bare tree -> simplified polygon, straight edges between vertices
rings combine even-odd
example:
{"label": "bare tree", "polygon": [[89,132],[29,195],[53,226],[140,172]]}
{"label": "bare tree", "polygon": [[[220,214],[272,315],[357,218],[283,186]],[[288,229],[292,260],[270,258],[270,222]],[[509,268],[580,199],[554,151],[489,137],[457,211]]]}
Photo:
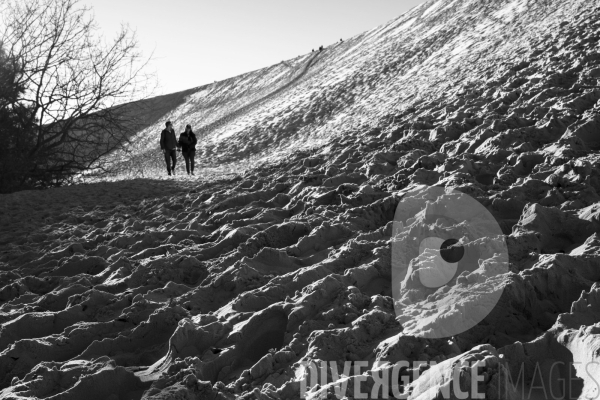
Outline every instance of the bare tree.
{"label": "bare tree", "polygon": [[4,3],[0,25],[0,40],[9,59],[16,61],[21,70],[15,85],[25,88],[17,101],[29,110],[21,125],[28,127],[31,138],[26,149],[20,149],[30,162],[26,171],[9,171],[30,180],[62,180],[91,168],[105,170],[109,167],[100,163],[104,155],[127,148],[128,139],[140,127],[139,112],[134,105],[144,102],[128,103],[145,96],[152,78],[144,72],[149,59],[141,56],[134,32],[125,24],[112,40],[105,39],[99,33],[89,8],[80,6],[77,0],[12,0]]}

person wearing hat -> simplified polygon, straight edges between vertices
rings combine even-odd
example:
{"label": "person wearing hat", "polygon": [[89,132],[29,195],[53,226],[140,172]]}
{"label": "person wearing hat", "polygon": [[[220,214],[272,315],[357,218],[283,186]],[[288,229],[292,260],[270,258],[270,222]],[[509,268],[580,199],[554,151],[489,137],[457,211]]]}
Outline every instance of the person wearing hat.
{"label": "person wearing hat", "polygon": [[[168,175],[171,175],[171,171],[175,176],[176,156],[176,151],[180,145],[179,145],[171,122],[167,120],[166,124],[166,128],[161,132],[160,147],[164,154]],[[171,164],[171,159],[172,161],[172,167]]]}
{"label": "person wearing hat", "polygon": [[197,144],[197,140],[196,136],[192,130],[191,125],[187,124],[184,132],[180,134],[179,141],[178,143],[182,150],[182,154],[185,160],[186,168],[188,174],[194,175],[194,159],[196,150],[195,145]]}

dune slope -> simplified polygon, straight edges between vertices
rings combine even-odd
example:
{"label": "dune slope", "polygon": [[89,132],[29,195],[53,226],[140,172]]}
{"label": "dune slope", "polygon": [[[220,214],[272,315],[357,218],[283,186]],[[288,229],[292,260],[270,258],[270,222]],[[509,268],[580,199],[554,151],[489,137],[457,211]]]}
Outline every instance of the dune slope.
{"label": "dune slope", "polygon": [[[0,397],[66,399],[298,399],[302,394],[302,362],[333,362],[341,373],[347,363],[367,362],[362,371],[352,370],[311,387],[308,396],[334,396],[345,381],[348,396],[379,390],[376,363],[410,363],[385,390],[391,398],[430,399],[472,390],[474,370],[465,368],[454,374],[456,364],[478,361],[480,378],[474,389],[489,399],[549,398],[594,398],[600,392],[600,135],[600,8],[598,2],[444,1],[430,1],[383,26],[316,53],[206,87],[189,96],[167,116],[205,127],[206,138],[200,154],[207,162],[236,163],[251,155],[270,160],[235,176],[108,182],[2,196],[0,239]],[[395,294],[392,287],[394,217],[401,201],[421,200],[413,192],[420,184],[452,188],[476,199],[497,221],[508,249],[508,272],[491,276],[497,255],[485,249],[489,238],[477,237],[465,247],[481,246],[478,270],[457,277],[455,288],[436,291],[415,289],[410,280]],[[426,338],[431,312],[444,309],[449,298],[463,311],[479,307],[479,298],[460,291],[468,283],[478,290],[501,289],[503,294],[491,312],[473,328],[447,338]],[[138,160],[151,167],[157,123],[139,134]],[[464,229],[459,220],[449,225],[436,219],[431,229]],[[413,302],[399,313],[393,306],[398,297]],[[412,313],[418,305],[429,314]]]}

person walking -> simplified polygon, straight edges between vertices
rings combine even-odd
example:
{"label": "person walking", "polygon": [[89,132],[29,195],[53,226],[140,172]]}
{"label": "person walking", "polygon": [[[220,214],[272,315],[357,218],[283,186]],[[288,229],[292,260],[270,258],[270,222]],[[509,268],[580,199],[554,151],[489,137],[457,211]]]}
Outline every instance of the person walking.
{"label": "person walking", "polygon": [[[160,146],[162,151],[163,151],[168,173],[169,177],[171,174],[175,175],[175,168],[177,159],[176,156],[176,151],[179,146],[174,130],[170,121],[166,121],[166,128],[161,133]],[[172,167],[171,164],[171,159],[172,161]]]}
{"label": "person walking", "polygon": [[194,175],[194,159],[196,150],[195,145],[197,144],[197,140],[196,136],[192,130],[191,125],[187,124],[184,132],[180,134],[179,141],[178,143],[181,148],[183,157],[185,161],[186,169],[188,175]]}

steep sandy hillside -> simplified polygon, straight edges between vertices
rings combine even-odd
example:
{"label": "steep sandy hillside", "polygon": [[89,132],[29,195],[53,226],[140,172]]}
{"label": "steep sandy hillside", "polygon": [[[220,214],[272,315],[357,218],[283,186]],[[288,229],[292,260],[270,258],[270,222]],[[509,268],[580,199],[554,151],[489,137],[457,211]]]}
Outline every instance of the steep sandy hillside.
{"label": "steep sandy hillside", "polygon": [[[283,64],[196,90],[168,116],[172,119],[208,125],[203,157],[233,162],[268,148],[273,159],[234,176],[104,182],[0,197],[0,397],[11,399],[239,399],[360,398],[359,393],[369,393],[371,398],[437,399],[444,398],[531,399],[594,399],[600,394],[600,10],[598,2],[456,1],[428,2],[386,25],[324,50],[289,62],[290,72]],[[140,133],[139,160],[149,161],[160,123]],[[328,362],[318,383],[310,368]]]}
{"label": "steep sandy hillside", "polygon": [[143,168],[154,173],[163,172],[160,156],[157,151],[159,134],[168,118],[174,121],[178,132],[189,122],[203,137],[199,159],[208,164],[246,165],[248,160],[280,158],[297,149],[313,148],[328,141],[331,137],[367,129],[409,103],[420,99],[446,95],[459,84],[481,85],[490,80],[501,64],[517,65],[540,44],[553,40],[554,26],[563,19],[579,14],[580,10],[590,5],[584,1],[569,1],[569,7],[563,7],[558,1],[465,1],[443,0],[426,2],[387,24],[344,41],[327,46],[323,52],[309,53],[276,65],[202,87],[187,97],[184,103],[172,109],[158,121],[138,134],[134,151],[139,157],[125,157],[127,166],[119,169],[136,175]]}

